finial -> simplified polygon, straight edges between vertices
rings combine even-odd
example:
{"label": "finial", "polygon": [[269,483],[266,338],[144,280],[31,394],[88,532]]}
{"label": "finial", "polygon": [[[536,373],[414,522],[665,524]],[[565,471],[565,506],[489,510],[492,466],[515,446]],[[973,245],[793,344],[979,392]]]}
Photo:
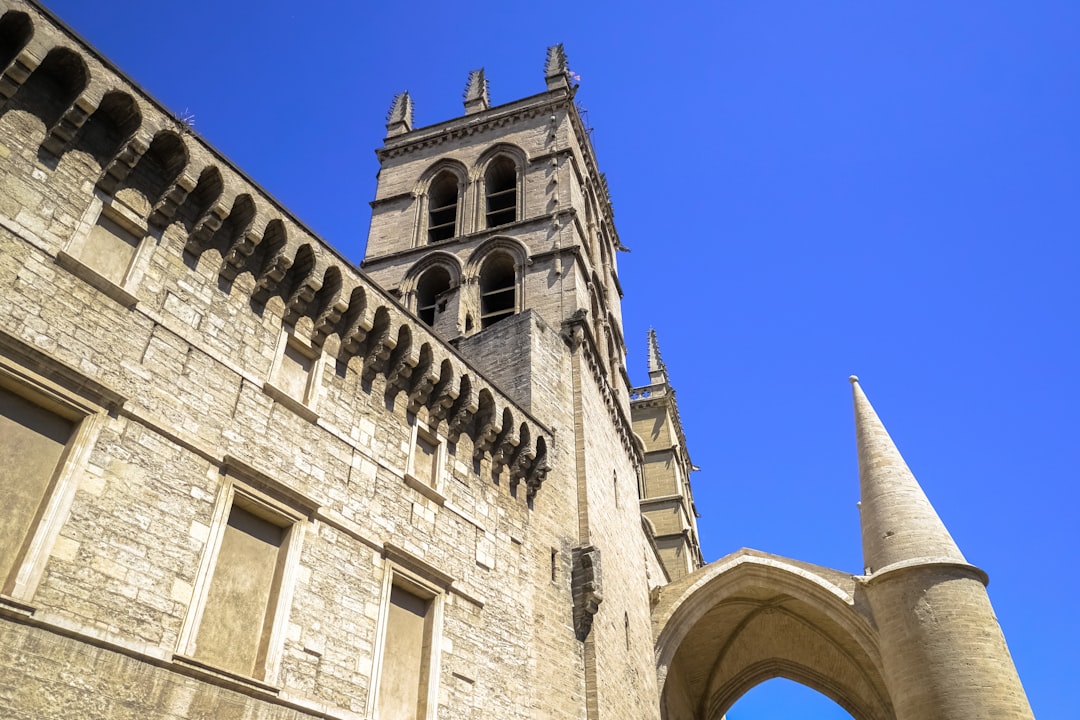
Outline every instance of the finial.
{"label": "finial", "polygon": [[467,115],[485,110],[490,107],[488,87],[484,69],[481,68],[470,72],[464,93],[464,104]]}
{"label": "finial", "polygon": [[407,90],[395,95],[387,116],[387,138],[406,133],[411,131],[413,122],[413,106],[410,95]]}
{"label": "finial", "polygon": [[851,384],[856,384],[860,381],[859,380],[858,376],[854,375],[850,375],[848,379]]}
{"label": "finial", "polygon": [[562,43],[548,47],[546,56],[545,73],[548,91],[558,88],[570,89],[569,79],[570,75],[565,51]]}

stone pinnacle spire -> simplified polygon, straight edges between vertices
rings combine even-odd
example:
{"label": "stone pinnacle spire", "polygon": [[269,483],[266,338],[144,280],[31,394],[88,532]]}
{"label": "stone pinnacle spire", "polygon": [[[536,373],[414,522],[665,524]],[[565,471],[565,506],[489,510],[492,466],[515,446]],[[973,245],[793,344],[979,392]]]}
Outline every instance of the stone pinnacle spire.
{"label": "stone pinnacle spire", "polygon": [[650,328],[648,335],[648,341],[649,345],[648,354],[648,363],[649,379],[651,384],[668,383],[667,371],[661,356],[655,330]]}
{"label": "stone pinnacle spire", "polygon": [[565,51],[562,42],[548,48],[545,63],[545,77],[548,90],[570,87],[569,78],[570,74]]}
{"label": "stone pinnacle spire", "polygon": [[858,377],[852,376],[860,482],[860,519],[862,530],[864,564],[869,575],[899,563],[916,563],[920,561],[967,563],[965,559],[908,467],[858,383]]}
{"label": "stone pinnacle spire", "polygon": [[479,69],[470,71],[464,94],[464,102],[466,114],[470,114],[483,111],[490,107],[488,84],[483,67]]}
{"label": "stone pinnacle spire", "polygon": [[395,96],[387,116],[387,137],[391,137],[409,132],[412,128],[413,118],[413,103],[407,90]]}

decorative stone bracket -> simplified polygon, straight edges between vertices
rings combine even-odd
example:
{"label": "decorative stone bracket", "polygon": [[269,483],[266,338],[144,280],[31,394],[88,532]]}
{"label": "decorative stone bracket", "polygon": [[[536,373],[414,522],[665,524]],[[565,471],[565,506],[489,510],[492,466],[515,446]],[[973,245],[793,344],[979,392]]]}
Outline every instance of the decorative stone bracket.
{"label": "decorative stone bracket", "polygon": [[575,633],[578,640],[583,642],[591,631],[593,619],[603,598],[600,558],[600,550],[591,544],[573,549],[572,591],[574,607],[573,614]]}

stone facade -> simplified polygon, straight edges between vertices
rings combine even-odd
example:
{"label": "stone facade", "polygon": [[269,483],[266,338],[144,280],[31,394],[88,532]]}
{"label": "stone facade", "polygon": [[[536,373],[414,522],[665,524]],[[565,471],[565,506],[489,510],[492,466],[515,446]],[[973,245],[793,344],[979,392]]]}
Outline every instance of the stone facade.
{"label": "stone facade", "polygon": [[[953,605],[947,634],[917,633],[922,615],[903,615],[903,598],[921,587],[911,573],[859,578],[747,551],[703,567],[689,480],[692,464],[655,336],[650,337],[650,385],[632,388],[625,365],[615,231],[606,185],[576,108],[562,47],[548,49],[543,93],[491,108],[482,70],[469,75],[462,118],[414,130],[409,95],[396,97],[389,114],[364,272],[352,265],[31,0],[1,0],[0,11],[0,469],[10,508],[0,527],[0,715],[15,718],[591,718],[718,718],[747,687],[776,674],[795,678],[837,699],[858,718],[931,718],[919,650],[929,647],[935,678],[951,674],[984,632],[1000,637],[977,572],[960,562],[924,564],[933,601]],[[741,633],[732,598],[784,607],[824,632],[741,647],[723,633]],[[986,673],[1008,654],[1001,639],[966,683],[997,684],[1022,707],[1020,683]],[[991,717],[952,709],[941,717]],[[878,633],[874,611],[891,618]]]}

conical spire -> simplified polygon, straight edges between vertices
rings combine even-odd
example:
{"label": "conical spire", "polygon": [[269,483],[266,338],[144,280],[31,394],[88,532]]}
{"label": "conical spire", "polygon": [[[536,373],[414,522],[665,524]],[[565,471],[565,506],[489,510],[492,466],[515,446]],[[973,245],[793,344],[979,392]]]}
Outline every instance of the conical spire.
{"label": "conical spire", "polygon": [[651,384],[667,383],[669,382],[666,369],[661,356],[655,330],[650,328],[648,335],[648,363],[649,379]]}
{"label": "conical spire", "polygon": [[888,433],[859,385],[857,377],[851,376],[853,391],[860,480],[860,520],[862,529],[864,564],[869,575],[892,565],[923,560],[966,563],[965,559],[900,454]]}

